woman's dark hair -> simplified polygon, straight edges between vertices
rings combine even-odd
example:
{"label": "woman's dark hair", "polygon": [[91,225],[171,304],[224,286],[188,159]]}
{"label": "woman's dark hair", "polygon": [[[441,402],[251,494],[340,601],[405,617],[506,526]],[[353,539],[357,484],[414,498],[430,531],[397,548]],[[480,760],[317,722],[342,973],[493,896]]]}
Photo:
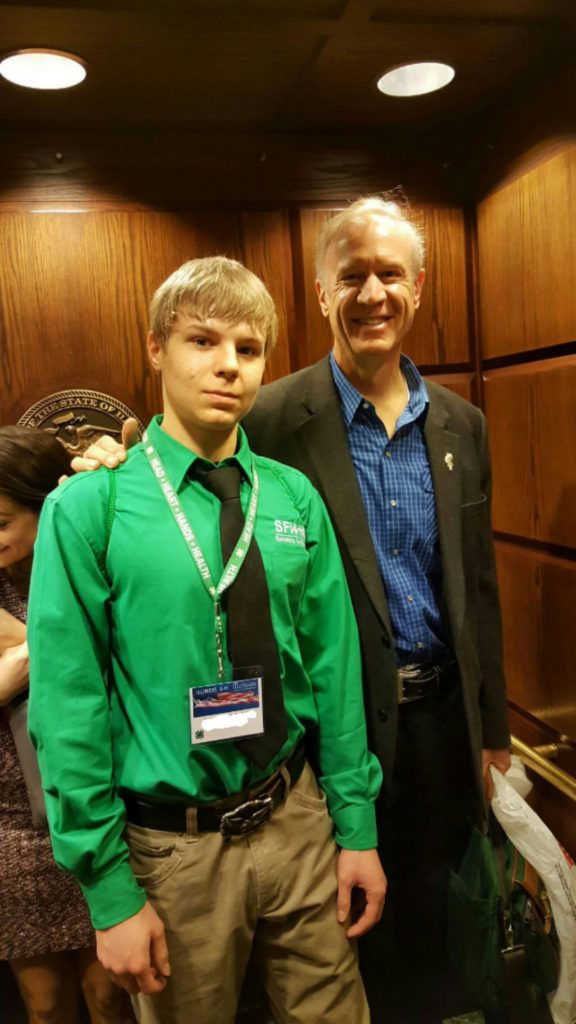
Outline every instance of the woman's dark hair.
{"label": "woman's dark hair", "polygon": [[35,512],[39,513],[46,495],[57,486],[58,480],[63,474],[69,474],[71,457],[61,443],[54,437],[40,429],[12,426],[0,427],[0,492],[17,504]]}

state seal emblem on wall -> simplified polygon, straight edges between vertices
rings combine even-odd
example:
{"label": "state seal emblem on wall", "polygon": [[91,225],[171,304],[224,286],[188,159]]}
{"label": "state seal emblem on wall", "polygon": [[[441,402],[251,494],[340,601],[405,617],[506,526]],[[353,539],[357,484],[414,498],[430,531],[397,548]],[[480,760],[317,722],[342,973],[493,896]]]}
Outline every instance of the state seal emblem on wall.
{"label": "state seal emblem on wall", "polygon": [[137,421],[140,434],[144,429],[143,424],[130,408],[110,395],[97,391],[82,389],[71,389],[51,394],[37,402],[24,413],[18,421],[18,425],[41,429],[57,437],[71,454],[76,455],[82,454],[98,437],[105,433],[120,440],[122,425],[127,418],[134,417]]}

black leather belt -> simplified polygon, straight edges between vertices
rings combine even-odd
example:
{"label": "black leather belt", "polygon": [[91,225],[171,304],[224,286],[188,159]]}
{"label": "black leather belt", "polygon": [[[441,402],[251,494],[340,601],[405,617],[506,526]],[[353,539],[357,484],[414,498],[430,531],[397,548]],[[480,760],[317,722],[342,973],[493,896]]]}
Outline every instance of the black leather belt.
{"label": "black leather belt", "polygon": [[397,673],[398,691],[398,704],[406,704],[427,697],[439,689],[443,677],[456,667],[456,663],[454,657],[448,656],[443,661],[437,664],[427,662],[421,663],[409,663],[399,668]]}
{"label": "black leather belt", "polygon": [[[210,804],[173,804],[149,801],[130,791],[123,790],[120,794],[126,806],[128,822],[146,828],[181,833],[187,831],[187,809],[193,806],[197,813],[197,832],[219,832],[226,838],[251,832],[269,819],[286,795],[287,783],[279,768],[274,774],[251,788]],[[304,743],[298,743],[282,767],[286,769],[292,786],[298,781],[305,763]]]}

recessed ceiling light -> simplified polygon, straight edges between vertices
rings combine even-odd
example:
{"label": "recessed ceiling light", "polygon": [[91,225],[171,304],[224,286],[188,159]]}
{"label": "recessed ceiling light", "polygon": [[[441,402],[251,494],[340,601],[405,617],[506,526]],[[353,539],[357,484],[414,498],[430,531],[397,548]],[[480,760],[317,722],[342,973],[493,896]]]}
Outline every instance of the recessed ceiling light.
{"label": "recessed ceiling light", "polygon": [[86,66],[84,61],[75,55],[56,50],[36,49],[24,49],[5,55],[0,61],[0,75],[14,84],[32,89],[55,90],[70,88],[82,82],[86,76]]}
{"label": "recessed ceiling light", "polygon": [[442,63],[427,62],[402,65],[387,72],[377,82],[378,89],[387,95],[401,97],[420,95],[435,91],[445,86],[451,82],[455,74],[454,68]]}

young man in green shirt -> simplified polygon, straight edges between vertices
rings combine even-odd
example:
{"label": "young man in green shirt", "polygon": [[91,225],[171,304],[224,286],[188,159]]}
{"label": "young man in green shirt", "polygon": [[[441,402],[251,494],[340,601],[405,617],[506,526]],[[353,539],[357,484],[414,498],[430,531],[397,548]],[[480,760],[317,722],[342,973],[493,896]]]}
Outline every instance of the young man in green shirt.
{"label": "young man in green shirt", "polygon": [[[381,916],[386,884],[377,855],[374,804],[382,777],[375,758],[367,752],[357,631],[334,535],[319,495],[301,473],[252,454],[239,422],[253,404],[277,330],[274,305],[262,282],[238,263],[217,256],[186,263],[159,288],[152,302],[148,352],[153,368],[162,375],[163,415],[153,419],[143,440],[119,470],[76,476],[46,501],[37,542],[30,599],[31,729],[39,754],[56,859],[79,879],[91,911],[100,959],[118,983],[134,995],[143,1024],[224,1024],[233,1021],[246,963],[253,946],[274,1017],[281,1024],[364,1024],[369,1017],[352,941]],[[225,522],[233,504],[241,522],[226,549]],[[238,480],[239,492],[217,495],[215,476]],[[351,890],[360,889],[365,897],[355,918],[350,920]],[[314,764],[321,790],[304,757],[304,745]]]}

